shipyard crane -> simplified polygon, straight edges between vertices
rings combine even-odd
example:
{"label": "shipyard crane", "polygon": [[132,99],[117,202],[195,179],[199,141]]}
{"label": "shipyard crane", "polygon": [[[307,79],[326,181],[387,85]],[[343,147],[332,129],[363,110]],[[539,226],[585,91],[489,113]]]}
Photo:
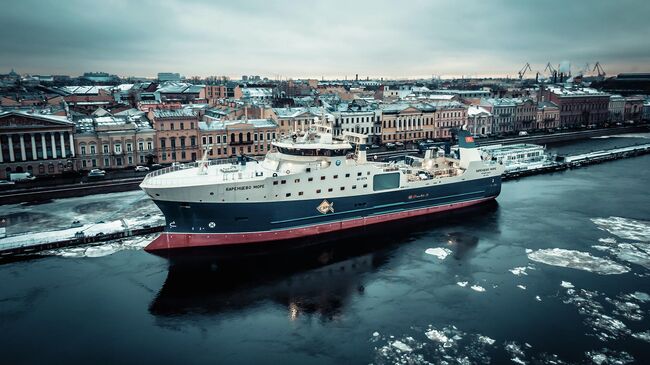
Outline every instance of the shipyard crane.
{"label": "shipyard crane", "polygon": [[529,63],[527,62],[523,68],[518,72],[519,78],[521,81],[525,75],[526,72],[528,71],[532,72],[532,70]]}
{"label": "shipyard crane", "polygon": [[598,72],[598,77],[600,77],[604,78],[606,75],[606,74],[599,62],[597,61],[592,71],[593,72]]}

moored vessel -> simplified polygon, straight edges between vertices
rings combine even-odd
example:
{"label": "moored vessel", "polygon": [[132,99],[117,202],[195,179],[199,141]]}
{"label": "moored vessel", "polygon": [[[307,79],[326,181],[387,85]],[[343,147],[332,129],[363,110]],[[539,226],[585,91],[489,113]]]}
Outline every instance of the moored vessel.
{"label": "moored vessel", "polygon": [[177,166],[155,171],[147,175],[141,186],[163,212],[166,220],[165,231],[145,248],[150,251],[197,247],[267,243],[325,234],[474,205],[497,197],[500,192],[503,166],[496,162],[483,160],[471,136],[465,130],[458,133],[460,158],[446,156],[443,151],[427,150],[423,158],[414,157],[402,162],[371,162],[366,159],[365,135],[347,132],[335,139],[328,125],[316,124],[307,130],[297,132],[281,140],[272,142],[272,150],[259,160],[240,155],[236,160],[209,161],[205,158],[192,164]]}

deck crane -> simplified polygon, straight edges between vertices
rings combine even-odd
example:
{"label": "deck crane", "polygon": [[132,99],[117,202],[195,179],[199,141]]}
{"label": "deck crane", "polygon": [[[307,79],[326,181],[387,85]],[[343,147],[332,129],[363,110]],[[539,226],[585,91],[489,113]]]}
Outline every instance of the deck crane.
{"label": "deck crane", "polygon": [[528,71],[532,72],[532,70],[529,63],[527,62],[523,68],[518,72],[519,78],[521,81],[525,75],[526,72]]}

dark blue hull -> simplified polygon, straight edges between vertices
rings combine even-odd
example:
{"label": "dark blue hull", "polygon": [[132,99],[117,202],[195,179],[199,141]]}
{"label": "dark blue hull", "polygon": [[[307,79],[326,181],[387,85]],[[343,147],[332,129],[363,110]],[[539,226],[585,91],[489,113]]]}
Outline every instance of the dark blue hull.
{"label": "dark blue hull", "polygon": [[[186,203],[163,201],[155,201],[166,218],[166,232],[173,233],[204,234],[239,233],[282,230],[392,213],[495,197],[500,194],[501,180],[499,176],[482,179],[443,185],[373,194],[333,198],[324,198],[305,200],[292,200],[276,202],[230,203]],[[322,213],[316,208],[325,200],[333,204],[333,212]]]}

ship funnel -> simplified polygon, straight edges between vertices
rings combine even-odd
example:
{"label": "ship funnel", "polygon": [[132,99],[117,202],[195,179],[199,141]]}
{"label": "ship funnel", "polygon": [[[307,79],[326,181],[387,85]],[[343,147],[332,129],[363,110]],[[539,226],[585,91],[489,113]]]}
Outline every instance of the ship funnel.
{"label": "ship funnel", "polygon": [[473,161],[480,161],[481,159],[479,151],[473,137],[468,131],[464,130],[460,130],[457,135],[458,139],[460,158],[460,167],[464,168],[468,168],[469,164]]}

